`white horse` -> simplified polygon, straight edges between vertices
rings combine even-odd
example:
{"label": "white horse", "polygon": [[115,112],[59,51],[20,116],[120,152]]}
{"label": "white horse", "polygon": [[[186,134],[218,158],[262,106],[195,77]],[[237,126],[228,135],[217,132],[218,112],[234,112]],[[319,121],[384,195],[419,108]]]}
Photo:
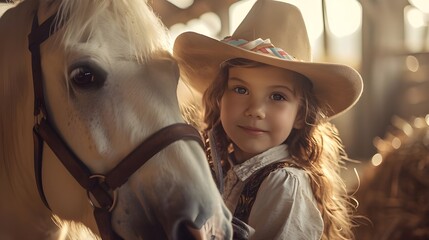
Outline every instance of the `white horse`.
{"label": "white horse", "polygon": [[[63,219],[82,223],[103,239],[181,239],[191,237],[197,239],[230,239],[232,235],[231,216],[224,204],[213,180],[195,129],[185,124],[181,114],[176,93],[178,81],[178,67],[168,52],[168,40],[165,28],[144,0],[26,0],[9,9],[0,19],[0,230],[0,239],[43,239],[58,238],[58,228],[52,220],[52,213]],[[171,125],[180,126],[173,131],[156,135],[157,131]],[[154,133],[159,140],[145,142]],[[143,164],[145,158],[151,158]]]}

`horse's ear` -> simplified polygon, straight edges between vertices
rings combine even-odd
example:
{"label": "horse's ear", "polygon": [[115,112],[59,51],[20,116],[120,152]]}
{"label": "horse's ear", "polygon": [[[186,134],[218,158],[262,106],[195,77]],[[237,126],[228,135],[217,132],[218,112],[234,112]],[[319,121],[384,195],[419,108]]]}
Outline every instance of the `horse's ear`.
{"label": "horse's ear", "polygon": [[44,1],[40,1],[39,8],[38,7],[39,23],[40,23],[46,20],[46,19],[54,14],[55,14],[59,7],[60,3],[60,1],[54,0],[42,0]]}
{"label": "horse's ear", "polygon": [[48,7],[50,8],[55,5],[58,6],[60,3],[60,1],[56,0],[45,0],[40,2],[42,2],[42,4],[44,4]]}

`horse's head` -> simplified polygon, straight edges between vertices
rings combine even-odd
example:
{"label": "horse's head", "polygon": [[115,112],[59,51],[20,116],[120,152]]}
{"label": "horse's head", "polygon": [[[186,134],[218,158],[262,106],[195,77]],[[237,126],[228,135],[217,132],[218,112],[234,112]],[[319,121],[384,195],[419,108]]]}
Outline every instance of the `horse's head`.
{"label": "horse's head", "polygon": [[[101,190],[110,184],[105,178],[126,159],[131,167],[133,159],[145,158],[137,154],[150,151],[139,145],[160,129],[173,124],[183,122],[176,94],[179,72],[176,64],[167,51],[167,41],[164,27],[142,0],[114,0],[96,1],[80,0],[60,1],[48,0],[37,2],[23,2],[5,16],[5,21],[19,14],[26,14],[31,16],[20,16],[26,24],[22,24],[29,33],[33,16],[37,13],[37,23],[33,29],[33,34],[50,16],[57,16],[48,29],[53,34],[40,43],[40,60],[42,76],[45,116],[37,116],[38,121],[46,116],[49,127],[60,139],[54,138],[53,144],[44,144],[42,175],[43,191],[50,209],[61,218],[82,222],[96,233],[100,229],[93,215],[93,207],[88,200],[98,209],[103,201],[96,197],[97,190],[85,190],[81,185],[102,182]],[[231,235],[230,214],[225,207],[210,174],[203,150],[197,141],[185,139],[173,141],[147,161],[144,165],[140,165],[117,181],[112,176],[113,188],[105,190],[105,196],[113,201],[108,208],[112,229],[124,239],[143,239],[176,238],[181,234],[199,235],[198,229],[208,230],[203,234],[209,236],[213,235],[228,239]],[[7,90],[12,91],[20,89],[20,99],[15,102],[9,99],[5,102],[12,108],[21,106],[26,122],[16,129],[8,129],[11,135],[22,132],[26,144],[30,143],[33,111],[33,99],[34,55],[32,71],[30,52],[22,51],[22,59],[29,62],[10,67],[2,77],[20,76],[21,87],[13,85]],[[59,159],[62,155],[52,147],[60,140],[64,141],[64,146],[93,176],[78,182],[74,175]],[[23,48],[26,41],[9,38],[3,43],[7,47]],[[16,151],[31,151],[30,146],[15,147]],[[18,160],[31,165],[32,155],[28,153],[25,160]],[[41,36],[37,33],[30,37],[30,45]],[[114,175],[121,175],[121,167]],[[11,23],[9,29],[17,28]],[[13,53],[5,48],[6,53]]]}

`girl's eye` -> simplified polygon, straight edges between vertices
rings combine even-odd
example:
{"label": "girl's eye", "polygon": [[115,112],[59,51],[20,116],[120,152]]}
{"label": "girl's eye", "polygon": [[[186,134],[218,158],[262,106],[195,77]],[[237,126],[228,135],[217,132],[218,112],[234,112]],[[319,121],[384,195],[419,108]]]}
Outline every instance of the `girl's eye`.
{"label": "girl's eye", "polygon": [[236,87],[232,90],[235,92],[239,94],[248,94],[248,92],[245,88],[241,87]]}
{"label": "girl's eye", "polygon": [[271,97],[272,100],[277,101],[285,101],[286,99],[283,95],[279,94],[272,94]]}

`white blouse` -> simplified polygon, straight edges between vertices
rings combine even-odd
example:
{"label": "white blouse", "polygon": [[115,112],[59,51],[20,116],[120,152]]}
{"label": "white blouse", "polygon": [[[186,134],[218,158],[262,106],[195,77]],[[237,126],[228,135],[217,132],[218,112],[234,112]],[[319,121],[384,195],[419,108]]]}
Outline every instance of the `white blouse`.
{"label": "white blouse", "polygon": [[[282,239],[299,240],[320,240],[324,229],[322,218],[312,191],[308,176],[304,170],[292,167],[287,167],[275,170],[266,177],[259,188],[255,201],[251,210],[248,223],[255,231],[251,238],[253,240],[261,239],[266,240]],[[232,213],[235,211],[239,198],[248,178],[258,170],[274,162],[291,161],[286,145],[281,145],[270,149],[240,164],[235,165],[231,162],[232,168],[226,173],[223,198],[227,206]]]}

